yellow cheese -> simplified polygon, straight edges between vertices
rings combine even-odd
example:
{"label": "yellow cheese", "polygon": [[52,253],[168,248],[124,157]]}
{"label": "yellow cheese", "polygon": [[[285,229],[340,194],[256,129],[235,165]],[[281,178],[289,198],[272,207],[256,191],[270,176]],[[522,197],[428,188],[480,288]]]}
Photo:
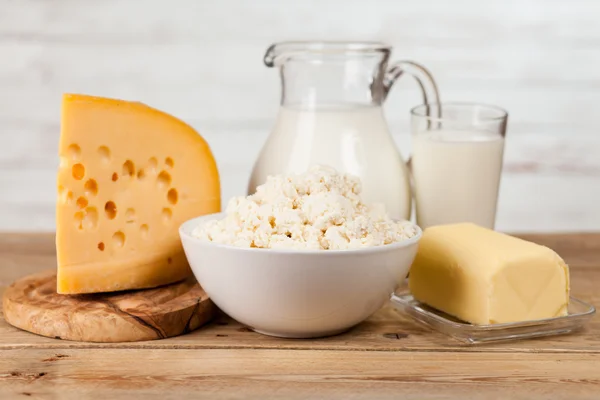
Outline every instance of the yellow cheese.
{"label": "yellow cheese", "polygon": [[410,271],[409,286],[414,297],[420,301],[455,317],[474,324],[492,324],[549,318],[566,315],[569,298],[569,275],[568,266],[555,252],[546,247],[467,223],[436,226],[426,229],[420,242],[418,253]]}
{"label": "yellow cheese", "polygon": [[140,103],[80,95],[67,94],[63,97],[59,151],[61,164],[58,173],[57,228],[56,242],[58,267],[57,276],[57,292],[65,294],[103,292],[153,287],[181,280],[191,273],[180,244],[178,228],[183,221],[196,216],[220,211],[220,187],[217,166],[208,145],[196,131],[178,119]]}

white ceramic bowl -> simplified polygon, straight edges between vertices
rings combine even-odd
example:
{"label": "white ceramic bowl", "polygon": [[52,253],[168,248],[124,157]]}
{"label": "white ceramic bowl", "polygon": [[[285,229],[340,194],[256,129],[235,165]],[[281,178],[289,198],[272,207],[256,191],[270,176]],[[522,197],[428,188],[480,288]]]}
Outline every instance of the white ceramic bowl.
{"label": "white ceramic bowl", "polygon": [[342,332],[363,321],[383,305],[406,276],[415,256],[422,233],[420,229],[415,237],[399,243],[356,250],[341,250],[305,251],[270,249],[240,248],[200,240],[190,235],[195,227],[208,220],[225,217],[222,213],[204,216],[187,221],[180,227],[180,235],[187,258],[195,276],[215,304],[231,317],[260,333],[279,337],[302,338],[327,336]]}

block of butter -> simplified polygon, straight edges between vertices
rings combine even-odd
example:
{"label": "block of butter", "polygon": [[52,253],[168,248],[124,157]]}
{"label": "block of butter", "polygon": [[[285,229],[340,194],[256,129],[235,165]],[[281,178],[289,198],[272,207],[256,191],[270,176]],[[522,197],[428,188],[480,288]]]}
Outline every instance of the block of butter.
{"label": "block of butter", "polygon": [[569,298],[569,268],[552,249],[468,223],[457,224],[434,226],[426,229],[420,242],[418,253],[410,271],[409,282],[410,290],[415,299],[464,321],[479,325],[514,322],[548,318],[566,315]]}

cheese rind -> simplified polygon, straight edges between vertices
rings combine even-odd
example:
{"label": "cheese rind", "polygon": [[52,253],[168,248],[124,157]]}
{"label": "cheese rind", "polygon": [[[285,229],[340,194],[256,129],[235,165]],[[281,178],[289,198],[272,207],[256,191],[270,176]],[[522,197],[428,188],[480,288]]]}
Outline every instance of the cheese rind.
{"label": "cheese rind", "polygon": [[418,253],[410,270],[409,287],[415,299],[472,324],[495,324],[548,318],[566,315],[569,298],[569,270],[564,261],[552,250],[543,246],[467,223],[435,226],[426,229],[420,242]]}
{"label": "cheese rind", "polygon": [[153,287],[178,281],[191,274],[179,240],[178,229],[181,223],[193,217],[220,211],[220,184],[216,163],[208,145],[194,129],[174,117],[140,103],[80,95],[66,94],[63,99],[59,150],[60,166],[58,173],[57,226],[57,292],[65,294],[104,292]]}

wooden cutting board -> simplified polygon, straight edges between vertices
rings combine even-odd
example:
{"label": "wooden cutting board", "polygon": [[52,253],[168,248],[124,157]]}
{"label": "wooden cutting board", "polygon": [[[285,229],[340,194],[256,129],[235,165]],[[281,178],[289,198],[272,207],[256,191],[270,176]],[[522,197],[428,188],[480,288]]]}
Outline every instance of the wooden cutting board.
{"label": "wooden cutting board", "polygon": [[27,276],[17,281],[7,288],[3,297],[3,310],[6,321],[15,327],[44,336],[77,341],[98,342],[127,342],[159,339],[177,336],[194,330],[210,320],[215,313],[216,308],[204,291],[193,278],[188,280],[157,288],[122,292],[78,295],[61,295],[56,292],[56,276],[55,269]]}

